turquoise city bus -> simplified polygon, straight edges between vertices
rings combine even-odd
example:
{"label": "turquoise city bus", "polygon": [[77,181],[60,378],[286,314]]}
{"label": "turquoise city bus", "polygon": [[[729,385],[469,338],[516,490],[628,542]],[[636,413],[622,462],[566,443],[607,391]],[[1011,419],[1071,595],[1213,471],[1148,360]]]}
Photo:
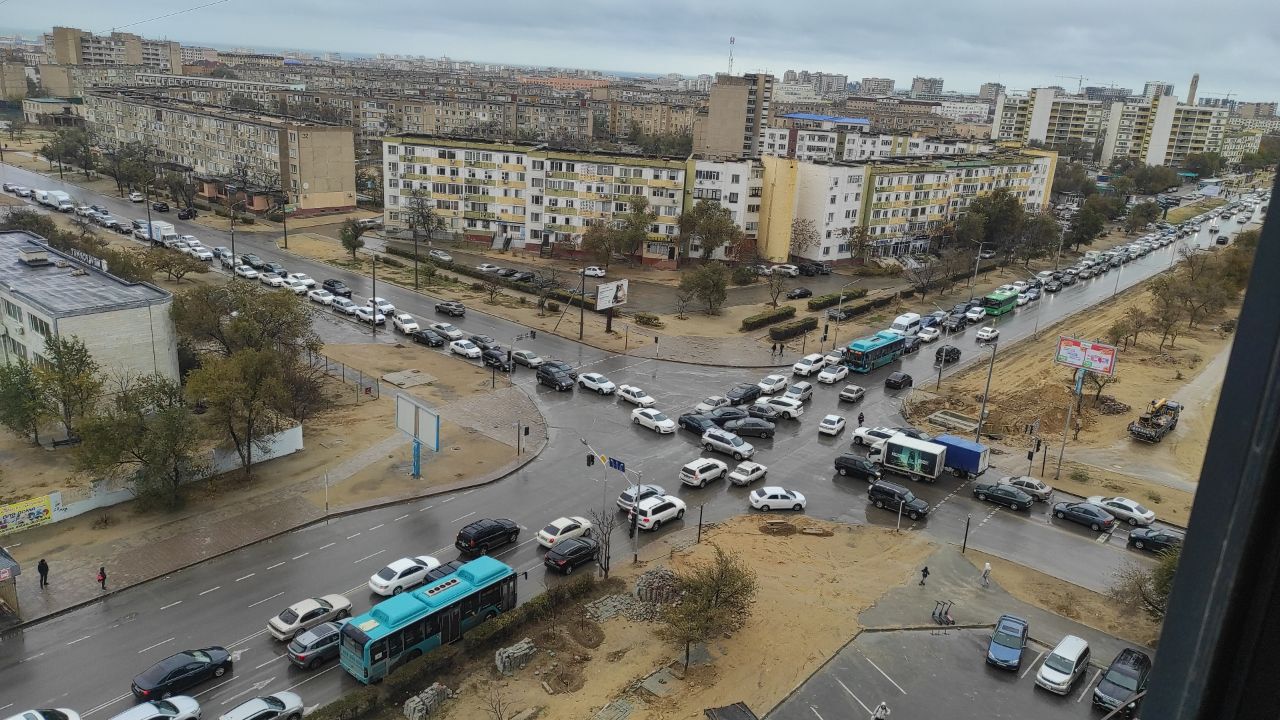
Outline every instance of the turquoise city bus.
{"label": "turquoise city bus", "polygon": [[517,600],[515,571],[505,564],[486,555],[462,565],[455,573],[417,589],[380,602],[367,613],[351,619],[341,630],[340,658],[342,666],[359,681],[365,683],[378,682],[397,667],[441,645],[453,642],[477,624],[515,607]]}
{"label": "turquoise city bus", "polygon": [[890,363],[897,359],[903,354],[906,342],[904,337],[891,331],[880,331],[874,335],[854,340],[848,344],[845,355],[847,363],[854,372],[867,373],[874,369]]}
{"label": "turquoise city bus", "polygon": [[1002,291],[998,290],[989,294],[984,297],[983,306],[985,308],[987,315],[994,316],[1002,315],[1015,309],[1019,293],[1015,290]]}

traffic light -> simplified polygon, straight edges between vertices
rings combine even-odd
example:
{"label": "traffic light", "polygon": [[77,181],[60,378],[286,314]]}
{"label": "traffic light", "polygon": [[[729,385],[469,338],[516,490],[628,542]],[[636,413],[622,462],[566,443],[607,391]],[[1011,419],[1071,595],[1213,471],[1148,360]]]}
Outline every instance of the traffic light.
{"label": "traffic light", "polygon": [[596,458],[593,453],[588,453],[587,458],[587,466],[590,467],[594,466]]}

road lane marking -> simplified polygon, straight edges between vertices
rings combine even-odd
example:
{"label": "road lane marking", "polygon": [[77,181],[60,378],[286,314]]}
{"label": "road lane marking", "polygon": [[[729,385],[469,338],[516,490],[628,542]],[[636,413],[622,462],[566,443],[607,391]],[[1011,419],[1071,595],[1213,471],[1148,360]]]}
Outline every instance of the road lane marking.
{"label": "road lane marking", "polygon": [[228,648],[233,648],[257,637],[269,631],[265,628],[264,628],[256,632],[239,640],[233,642],[226,646]]}
{"label": "road lane marking", "polygon": [[474,489],[473,489],[465,491],[460,494],[464,496],[468,495],[475,491]]}
{"label": "road lane marking", "polygon": [[1044,652],[1042,650],[1036,657],[1026,670],[1024,670],[1020,676],[1020,679],[1025,678],[1030,671],[1040,660],[1044,656]]}
{"label": "road lane marking", "polygon": [[8,707],[12,707],[14,703],[11,703],[0,708],[0,711],[10,708]]}
{"label": "road lane marking", "polygon": [[221,586],[216,586],[212,588],[211,588],[200,593],[199,592],[199,596],[203,596],[207,594],[215,591],[221,588],[219,587]]}
{"label": "road lane marking", "polygon": [[370,528],[369,527],[369,531],[372,531],[380,528],[384,526],[384,522],[374,526]]}
{"label": "road lane marking", "polygon": [[353,564],[357,564],[365,560],[369,559],[378,555],[386,551],[386,549],[382,549],[355,561],[353,561]]}
{"label": "road lane marking", "polygon": [[269,601],[280,597],[285,594],[283,591],[267,598],[265,598],[249,605],[249,608],[255,607]]}
{"label": "road lane marking", "polygon": [[429,505],[419,509],[418,512],[424,512],[433,508],[435,506],[433,505]]}
{"label": "road lane marking", "polygon": [[341,593],[345,596],[362,588],[366,588],[368,585],[367,581],[351,588]]}
{"label": "road lane marking", "polygon": [[868,657],[864,653],[863,657],[870,664],[896,688],[903,694],[906,695],[906,691],[900,686],[886,673]]}
{"label": "road lane marking", "polygon": [[87,716],[100,711],[131,696],[131,693],[126,693],[82,713],[81,714],[82,717]]}
{"label": "road lane marking", "polygon": [[342,666],[339,664],[335,664],[335,665],[325,670],[315,674],[293,685],[286,688],[285,690],[288,691],[292,690],[333,670],[337,669]]}
{"label": "road lane marking", "polygon": [[[45,651],[40,653],[36,654],[23,659],[21,662],[29,662],[39,658],[45,655]],[[5,708],[0,708],[1,711]]]}
{"label": "road lane marking", "polygon": [[396,522],[404,519],[410,516],[408,515],[410,514],[404,514],[394,519],[393,522]]}
{"label": "road lane marking", "polygon": [[331,542],[317,549],[317,551],[326,549],[335,545],[337,543],[335,542]]}
{"label": "road lane marking", "polygon": [[452,545],[446,545],[432,552],[431,555],[434,556],[438,555],[447,550],[455,546]]}
{"label": "road lane marking", "polygon": [[281,654],[283,655],[273,657],[273,658],[261,664],[257,665],[254,669],[260,669],[270,664],[288,656]]}
{"label": "road lane marking", "polygon": [[814,706],[810,705],[809,708],[814,715],[820,720],[825,720],[821,714],[817,710]]}
{"label": "road lane marking", "polygon": [[517,549],[531,542],[535,542],[535,538],[531,538],[525,541],[502,552],[494,556],[499,557]]}
{"label": "road lane marking", "polygon": [[281,566],[285,564],[286,560],[281,562],[277,563],[266,568],[267,570],[271,570]]}
{"label": "road lane marking", "polygon": [[866,713],[871,713],[871,709],[865,704],[838,678],[834,678],[839,685],[863,708]]}
{"label": "road lane marking", "polygon": [[1113,530],[1103,533],[1094,541],[1098,544],[1104,544],[1108,542],[1114,532],[1114,527]]}
{"label": "road lane marking", "polygon": [[257,574],[255,573],[251,573],[249,574],[236,579],[235,582],[239,582],[255,576]]}
{"label": "road lane marking", "polygon": [[310,554],[309,550],[308,552],[303,552],[302,554],[292,557],[291,559],[296,561]]}
{"label": "road lane marking", "polygon": [[441,501],[441,504],[447,503],[452,501],[452,500],[456,499],[457,496],[451,496],[447,498],[446,498]]}
{"label": "road lane marking", "polygon": [[458,522],[476,514],[475,510],[451,521],[452,522]]}
{"label": "road lane marking", "polygon": [[1080,703],[1083,699],[1085,695],[1097,682],[1103,669],[1098,669],[1090,682],[1085,685],[1077,699],[1077,703]]}
{"label": "road lane marking", "polygon": [[142,654],[150,650],[165,644],[174,640],[175,638],[172,637],[170,638],[155,644],[142,649],[138,651],[138,654]]}
{"label": "road lane marking", "polygon": [[353,535],[347,536],[346,540],[350,540],[361,535],[363,533],[358,532],[354,534]]}
{"label": "road lane marking", "polygon": [[73,645],[91,637],[91,635],[86,635],[75,640],[68,642],[67,645]]}

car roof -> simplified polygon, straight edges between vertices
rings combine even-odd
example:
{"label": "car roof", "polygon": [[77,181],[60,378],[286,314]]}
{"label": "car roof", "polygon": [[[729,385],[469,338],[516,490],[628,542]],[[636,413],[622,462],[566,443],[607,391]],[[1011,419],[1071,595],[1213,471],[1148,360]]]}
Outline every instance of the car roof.
{"label": "car roof", "polygon": [[394,561],[385,566],[398,572],[409,568],[412,566],[421,566],[418,562],[412,558],[405,557]]}
{"label": "car roof", "polygon": [[667,495],[657,495],[641,500],[637,507],[642,510],[647,510],[652,508],[659,504],[669,501],[675,503],[681,502],[675,496]]}
{"label": "car roof", "polygon": [[997,621],[997,629],[1003,628],[1014,629],[1020,632],[1028,628],[1029,624],[1025,619],[1012,615],[1007,614],[1001,616]]}

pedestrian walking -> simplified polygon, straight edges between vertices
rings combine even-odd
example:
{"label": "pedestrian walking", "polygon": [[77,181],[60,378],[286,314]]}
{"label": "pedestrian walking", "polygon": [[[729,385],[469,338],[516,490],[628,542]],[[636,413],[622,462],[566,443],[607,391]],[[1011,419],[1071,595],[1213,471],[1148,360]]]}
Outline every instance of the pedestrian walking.
{"label": "pedestrian walking", "polygon": [[45,559],[42,558],[37,565],[37,570],[39,575],[40,587],[41,588],[47,587],[48,583],[49,566]]}
{"label": "pedestrian walking", "polygon": [[778,345],[776,342],[772,344],[771,350],[771,354],[772,356],[776,356],[778,352]]}
{"label": "pedestrian walking", "polygon": [[921,586],[926,586],[926,581],[930,573],[928,567],[926,566],[921,569],[921,578],[919,584]]}
{"label": "pedestrian walking", "polygon": [[883,700],[873,711],[871,718],[873,720],[884,720],[888,718],[890,714],[890,708]]}
{"label": "pedestrian walking", "polygon": [[105,567],[100,567],[98,572],[96,578],[99,583],[102,590],[105,590],[106,588],[107,575],[105,571]]}
{"label": "pedestrian walking", "polygon": [[992,570],[992,568],[989,562],[985,563],[981,575],[981,582],[983,587],[989,587],[989,581]]}
{"label": "pedestrian walking", "polygon": [[863,427],[865,419],[864,413],[860,412],[857,417],[858,427]]}

